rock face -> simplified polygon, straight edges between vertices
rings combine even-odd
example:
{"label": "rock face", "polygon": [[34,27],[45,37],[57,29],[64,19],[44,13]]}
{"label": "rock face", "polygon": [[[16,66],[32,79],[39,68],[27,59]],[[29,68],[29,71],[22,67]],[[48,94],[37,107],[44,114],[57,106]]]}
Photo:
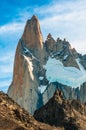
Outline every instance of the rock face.
{"label": "rock face", "polygon": [[64,98],[69,99],[75,99],[80,100],[80,101],[85,103],[86,101],[86,83],[82,84],[83,85],[79,88],[80,87],[75,88],[75,89],[65,85],[55,82],[54,83],[50,83],[45,91],[42,95],[43,99],[43,103],[46,104],[48,101],[53,95],[54,92],[56,92],[54,91],[58,89],[62,91],[63,93]]}
{"label": "rock face", "polygon": [[40,27],[38,20],[36,16],[33,16],[30,21],[29,19],[26,24],[25,28],[22,38],[23,42],[24,41],[28,48],[33,49],[39,49],[43,48],[43,37],[41,32]]}
{"label": "rock face", "polygon": [[[35,70],[38,70],[40,66],[39,64],[39,60],[43,59],[43,38],[40,30],[40,26],[38,20],[36,16],[34,16],[30,19],[32,20],[28,20],[22,37],[19,41],[16,52],[14,64],[14,69],[13,80],[11,86],[9,87],[8,94],[11,97],[16,101],[23,107],[27,110],[29,110],[32,114],[36,108],[37,108],[39,100],[39,94],[38,89],[39,83],[38,85],[37,79],[38,71]],[[42,55],[37,55],[41,52]],[[34,101],[35,99],[35,103]]]}
{"label": "rock face", "polygon": [[54,39],[50,33],[49,33],[44,43],[43,38],[40,28],[40,25],[38,20],[36,16],[34,16],[29,20],[27,21],[24,32],[17,46],[14,63],[14,68],[13,79],[11,84],[8,90],[8,95],[14,99],[19,105],[23,107],[29,112],[33,114],[35,110],[42,106],[43,105],[52,97],[54,92],[58,88],[64,93],[64,97],[68,99],[79,99],[83,102],[86,102],[86,64],[85,66],[86,60],[86,56],[83,56],[77,52],[74,48],[72,48],[70,44],[66,39],[62,40],[59,38],[56,39],[58,40],[54,40]]}
{"label": "rock face", "polygon": [[84,67],[86,70],[86,55],[82,55],[84,56],[80,55],[81,60],[80,61],[81,63]]}
{"label": "rock face", "polygon": [[55,91],[54,96],[49,100],[47,104],[39,109],[40,110],[35,111],[34,116],[38,121],[47,123],[48,124],[57,126],[64,127],[65,130],[86,130],[86,104],[81,104],[81,102],[77,100],[65,100],[63,97],[63,95],[61,91],[60,90],[56,90],[58,91]]}

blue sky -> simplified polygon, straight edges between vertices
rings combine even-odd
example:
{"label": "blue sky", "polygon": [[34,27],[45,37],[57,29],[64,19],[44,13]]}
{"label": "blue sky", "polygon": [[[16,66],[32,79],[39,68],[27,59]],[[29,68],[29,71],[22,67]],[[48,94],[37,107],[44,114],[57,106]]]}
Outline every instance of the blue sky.
{"label": "blue sky", "polygon": [[12,80],[13,68],[14,57],[16,48],[18,41],[21,36],[23,32],[26,21],[34,14],[38,16],[40,23],[44,39],[46,39],[48,33],[52,33],[52,35],[55,39],[58,37],[63,38],[61,39],[66,38],[72,45],[74,47],[81,53],[84,54],[86,53],[86,0],[40,0],[15,0],[3,0],[0,4],[0,90],[2,90],[6,92]]}

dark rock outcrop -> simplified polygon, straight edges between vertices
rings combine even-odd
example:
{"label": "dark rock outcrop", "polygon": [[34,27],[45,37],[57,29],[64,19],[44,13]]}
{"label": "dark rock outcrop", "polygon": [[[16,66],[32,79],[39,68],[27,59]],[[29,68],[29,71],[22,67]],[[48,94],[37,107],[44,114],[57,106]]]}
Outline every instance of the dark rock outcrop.
{"label": "dark rock outcrop", "polygon": [[35,111],[34,115],[35,119],[36,119],[41,122],[44,122],[53,126],[53,125],[61,127],[64,127],[65,130],[86,130],[86,104],[80,104],[82,103],[78,100],[65,100],[63,97],[63,95],[61,91],[60,90],[56,90],[58,91],[55,91],[54,95],[48,102],[48,103],[36,111]]}

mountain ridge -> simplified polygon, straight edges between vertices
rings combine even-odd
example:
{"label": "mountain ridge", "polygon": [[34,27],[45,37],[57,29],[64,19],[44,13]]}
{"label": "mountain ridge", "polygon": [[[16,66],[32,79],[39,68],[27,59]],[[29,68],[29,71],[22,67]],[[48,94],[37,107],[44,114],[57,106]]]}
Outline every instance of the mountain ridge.
{"label": "mountain ridge", "polygon": [[[82,102],[86,102],[86,90],[85,92],[86,86],[86,73],[85,75],[86,69],[86,57],[80,54],[73,48],[72,48],[70,44],[66,39],[62,40],[58,37],[55,41],[51,34],[48,34],[47,38],[44,42],[43,37],[41,31],[39,22],[37,17],[33,16],[30,20],[27,21],[24,32],[17,46],[14,63],[14,68],[13,79],[11,84],[8,90],[8,95],[14,99],[18,104],[23,107],[29,112],[33,114],[35,110],[39,108],[43,105],[48,102],[48,100],[52,97],[55,90],[59,87],[64,94],[66,99],[78,99],[82,101]],[[80,83],[77,85],[78,81]]]}

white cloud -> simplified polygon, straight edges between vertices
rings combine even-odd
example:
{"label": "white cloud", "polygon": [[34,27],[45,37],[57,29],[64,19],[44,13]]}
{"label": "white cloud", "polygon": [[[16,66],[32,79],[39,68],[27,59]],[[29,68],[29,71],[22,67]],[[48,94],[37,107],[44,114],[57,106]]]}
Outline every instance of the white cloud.
{"label": "white cloud", "polygon": [[0,65],[0,74],[1,72],[0,76],[4,75],[3,74],[7,75],[5,74],[12,73],[13,69],[12,65],[9,63],[10,64]]}
{"label": "white cloud", "polygon": [[[41,12],[44,13],[42,14],[46,16],[46,14],[48,14],[47,17],[45,17],[41,20],[41,25],[47,27],[47,28],[56,27],[60,25],[59,29],[60,28],[62,24],[62,27],[66,25],[66,26],[68,25],[69,27],[69,25],[73,26],[77,24],[83,24],[83,22],[86,27],[85,23],[86,21],[85,13],[86,15],[86,0],[82,2],[80,1],[82,0],[79,0],[79,1],[71,3],[69,2],[65,2],[64,4],[60,3],[59,5],[55,3],[55,4],[51,6],[45,7],[40,8],[41,11],[40,13],[40,10],[39,12],[41,16]],[[76,29],[78,28],[76,25]],[[57,7],[61,6],[60,7],[60,8]],[[37,9],[38,11],[39,9],[39,8]],[[64,29],[63,31],[65,31]],[[52,31],[53,33],[53,30]]]}
{"label": "white cloud", "polygon": [[86,39],[85,41],[83,40],[75,40],[77,41],[72,41],[73,48],[74,47],[75,47],[77,51],[78,52],[82,54],[86,54]]}
{"label": "white cloud", "polygon": [[[47,33],[51,32],[54,37],[55,38],[59,37],[64,38],[64,36],[67,40],[71,41],[71,45],[72,43],[75,48],[76,46],[76,49],[80,52],[86,53],[86,50],[83,48],[86,48],[86,16],[85,18],[86,12],[86,0],[78,0],[76,1],[67,1],[62,4],[63,3],[56,4],[56,1],[52,6],[48,6],[40,8],[40,9],[39,13],[46,16],[42,19],[40,21],[42,27],[43,35],[44,33],[44,38],[46,37]],[[72,42],[73,40],[73,44]]]}
{"label": "white cloud", "polygon": [[[12,77],[13,70],[14,56],[13,52],[8,53],[10,52],[5,53],[3,56],[1,53],[0,58],[0,78],[6,79],[4,78]],[[0,79],[0,85],[1,83],[2,79],[1,81]]]}
{"label": "white cloud", "polygon": [[10,85],[12,81],[12,78],[10,77],[8,78],[4,78],[4,81],[2,77],[2,80],[0,82],[0,91],[2,91],[7,92],[8,88]]}
{"label": "white cloud", "polygon": [[10,52],[3,54],[5,55],[0,55],[0,63],[5,62],[10,62],[8,63],[13,62],[14,56],[13,52],[8,53]]}
{"label": "white cloud", "polygon": [[0,81],[0,88],[3,88],[5,86],[9,86],[11,84],[11,80],[7,80],[3,81]]}
{"label": "white cloud", "polygon": [[0,34],[2,34],[8,32],[6,33],[10,32],[8,33],[13,32],[11,33],[15,32],[15,33],[19,31],[23,31],[23,29],[25,25],[25,23],[18,23],[14,22],[16,23],[11,23],[4,25],[0,27]]}

